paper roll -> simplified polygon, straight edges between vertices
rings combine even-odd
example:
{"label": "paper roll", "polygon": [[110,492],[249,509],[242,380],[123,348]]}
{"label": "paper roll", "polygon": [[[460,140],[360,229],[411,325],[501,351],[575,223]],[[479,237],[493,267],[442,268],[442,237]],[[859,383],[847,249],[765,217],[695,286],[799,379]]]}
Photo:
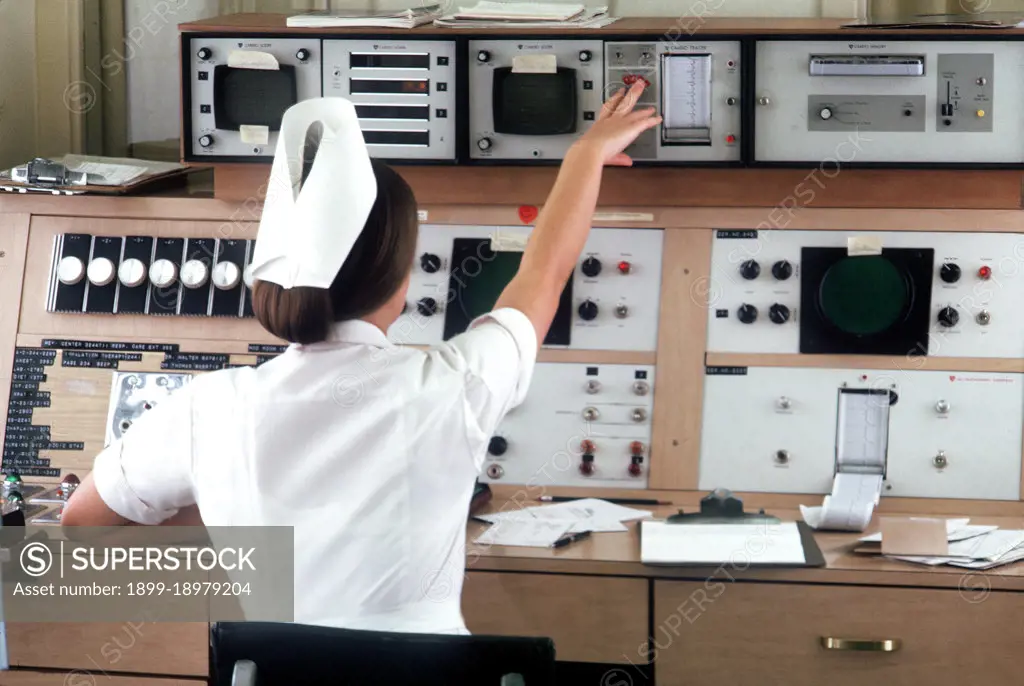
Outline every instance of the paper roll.
{"label": "paper roll", "polygon": [[280,69],[279,61],[272,54],[258,51],[251,51],[237,50],[230,53],[228,61],[228,66],[232,68],[275,71]]}
{"label": "paper roll", "polygon": [[825,497],[822,507],[799,506],[805,522],[814,529],[844,531],[864,531],[870,522],[881,493],[883,476],[871,474],[839,474],[835,477],[831,495]]}
{"label": "paper roll", "polygon": [[492,251],[497,252],[523,252],[526,247],[528,239],[528,234],[518,234],[502,233],[496,231],[491,237],[490,246]]}
{"label": "paper roll", "polygon": [[848,237],[848,256],[879,255],[882,253],[882,241],[879,236],[864,235],[862,236],[854,236]]}
{"label": "paper roll", "polygon": [[555,54],[537,54],[535,55],[520,55],[513,58],[512,73],[518,73],[557,74],[557,59]]}

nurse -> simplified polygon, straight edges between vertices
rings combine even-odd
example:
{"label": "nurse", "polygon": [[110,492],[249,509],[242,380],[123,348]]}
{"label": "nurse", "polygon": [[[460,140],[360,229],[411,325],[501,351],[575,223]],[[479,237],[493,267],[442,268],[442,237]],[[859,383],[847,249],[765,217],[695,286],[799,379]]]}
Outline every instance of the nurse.
{"label": "nurse", "polygon": [[427,633],[466,632],[460,608],[466,518],[474,484],[496,425],[526,396],[537,353],[590,231],[604,166],[631,164],[623,151],[640,133],[660,123],[652,109],[635,110],[642,85],[610,98],[597,122],[570,149],[525,249],[519,269],[490,313],[475,320],[465,333],[425,351],[393,344],[384,334],[403,311],[417,240],[416,200],[407,184],[393,170],[369,157],[352,103],[333,97],[299,103],[285,114],[255,249],[253,307],[257,319],[271,333],[292,343],[284,353],[257,368],[239,368],[203,374],[143,418],[95,459],[94,468],[66,505],[64,526],[150,525],[201,521],[208,526],[292,526],[295,534],[295,622],[355,629]]}

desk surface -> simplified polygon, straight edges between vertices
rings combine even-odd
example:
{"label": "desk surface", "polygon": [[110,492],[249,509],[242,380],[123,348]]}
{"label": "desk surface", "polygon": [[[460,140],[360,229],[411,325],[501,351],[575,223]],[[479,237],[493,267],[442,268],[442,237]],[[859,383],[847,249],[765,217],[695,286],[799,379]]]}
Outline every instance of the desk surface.
{"label": "desk surface", "polygon": [[[641,564],[639,523],[629,523],[628,533],[600,533],[561,549],[548,549],[474,545],[473,540],[486,528],[486,524],[470,521],[467,532],[467,572],[482,571],[527,572],[701,580],[709,578],[790,583],[847,584],[879,586],[938,587],[978,593],[978,589],[1024,591],[1024,563],[1015,563],[984,572],[947,567],[929,567],[850,552],[859,537],[878,531],[878,514],[864,533],[816,533],[816,539],[828,565],[824,568],[765,569],[743,568],[742,562],[714,567],[654,567]],[[975,524],[995,525],[1005,529],[1024,529],[1024,516],[974,516],[964,513]],[[770,509],[769,513],[785,521],[801,520],[798,510]],[[663,518],[676,513],[681,505],[640,508],[654,511],[655,518]],[[485,512],[507,511],[514,508],[506,500],[498,499],[489,504]],[[694,503],[686,511],[695,511]],[[946,519],[955,515],[940,515]]]}

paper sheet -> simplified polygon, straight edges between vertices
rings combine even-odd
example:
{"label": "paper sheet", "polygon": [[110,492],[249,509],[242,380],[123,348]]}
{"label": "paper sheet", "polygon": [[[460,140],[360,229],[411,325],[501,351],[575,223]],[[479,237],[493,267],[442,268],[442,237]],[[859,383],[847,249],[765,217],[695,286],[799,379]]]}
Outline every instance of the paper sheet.
{"label": "paper sheet", "polygon": [[275,71],[281,69],[278,60],[270,53],[255,51],[235,50],[230,53],[228,61],[228,66],[234,68]]}
{"label": "paper sheet", "polygon": [[571,534],[587,531],[598,533],[625,532],[629,529],[622,523],[651,516],[651,511],[639,510],[598,499],[588,498],[579,500],[503,512],[478,515],[476,518],[491,523],[510,520],[545,521],[556,521],[569,523]]}
{"label": "paper sheet", "polygon": [[268,126],[242,125],[240,128],[240,138],[243,143],[251,145],[268,145],[270,132]]}
{"label": "paper sheet", "polygon": [[[982,525],[968,526],[971,519],[965,518],[946,519],[947,539],[951,542],[962,540],[997,530],[998,526],[980,526]],[[882,538],[881,531],[876,533],[857,539],[862,542],[881,542]]]}
{"label": "paper sheet", "polygon": [[503,519],[492,525],[476,539],[475,543],[482,545],[498,545],[522,547],[551,547],[556,541],[567,533],[571,527],[571,522],[556,520],[520,519]]}
{"label": "paper sheet", "polygon": [[555,54],[526,54],[514,56],[513,60],[512,73],[526,73],[553,74],[557,73],[557,59]]}
{"label": "paper sheet", "polygon": [[528,239],[528,234],[519,234],[503,233],[499,231],[495,231],[491,236],[490,243],[491,250],[495,252],[523,252],[526,247]]}
{"label": "paper sheet", "polygon": [[882,254],[882,241],[880,237],[867,235],[848,237],[848,256],[877,255]]}
{"label": "paper sheet", "polygon": [[[83,162],[75,165],[68,165],[69,170],[89,174],[89,184],[109,186],[124,186],[146,173],[146,168],[138,166],[95,162]],[[101,178],[93,178],[94,175]]]}
{"label": "paper sheet", "polygon": [[649,521],[641,525],[641,561],[645,564],[734,564],[743,567],[753,564],[804,564],[806,560],[799,530],[795,522],[743,524],[673,524]]}

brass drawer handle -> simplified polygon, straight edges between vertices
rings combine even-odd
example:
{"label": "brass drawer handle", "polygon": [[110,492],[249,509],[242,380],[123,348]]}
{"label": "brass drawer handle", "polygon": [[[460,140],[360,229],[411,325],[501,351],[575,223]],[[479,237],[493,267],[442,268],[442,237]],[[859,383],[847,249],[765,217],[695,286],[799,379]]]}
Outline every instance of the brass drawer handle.
{"label": "brass drawer handle", "polygon": [[822,636],[820,640],[821,646],[828,650],[851,651],[890,652],[895,652],[901,649],[902,641],[898,639],[868,640],[860,639],[850,639],[826,637]]}

